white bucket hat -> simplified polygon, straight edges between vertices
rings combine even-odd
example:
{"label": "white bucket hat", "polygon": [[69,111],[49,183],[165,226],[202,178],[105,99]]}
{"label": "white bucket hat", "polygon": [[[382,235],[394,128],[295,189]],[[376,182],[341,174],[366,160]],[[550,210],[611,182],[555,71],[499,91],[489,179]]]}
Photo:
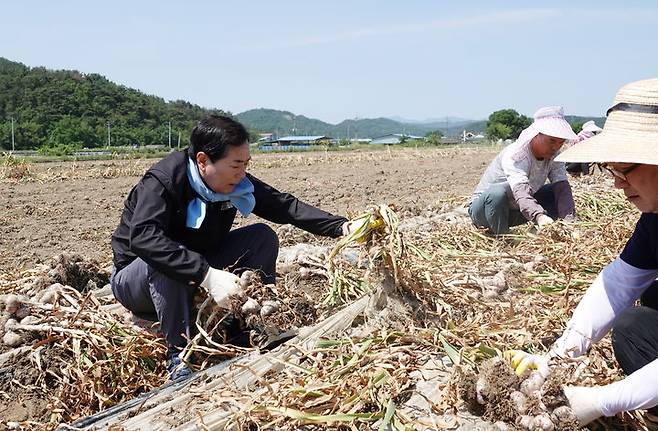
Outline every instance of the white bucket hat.
{"label": "white bucket hat", "polygon": [[594,121],[590,120],[590,121],[585,122],[582,127],[582,131],[589,132],[595,135],[602,132],[604,130],[603,129],[597,126]]}
{"label": "white bucket hat", "polygon": [[567,140],[572,140],[577,139],[577,135],[573,131],[570,125],[565,118],[563,108],[559,106],[542,107],[533,114],[534,121],[531,127],[542,134]]}
{"label": "white bucket hat", "polygon": [[582,163],[587,162],[596,162],[603,163],[607,162],[638,163],[658,165],[658,79],[649,79],[628,84],[620,88],[614,100],[614,104],[607,112],[607,120],[601,133],[578,144],[569,148],[558,156],[556,160]]}

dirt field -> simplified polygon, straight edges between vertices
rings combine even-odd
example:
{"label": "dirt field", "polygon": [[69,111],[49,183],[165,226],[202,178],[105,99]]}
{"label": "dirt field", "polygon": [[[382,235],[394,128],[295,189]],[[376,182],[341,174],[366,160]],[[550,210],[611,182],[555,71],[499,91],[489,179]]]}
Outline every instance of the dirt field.
{"label": "dirt field", "polygon": [[[111,258],[110,235],[117,225],[125,197],[144,171],[157,160],[148,159],[135,161],[74,162],[31,164],[29,176],[19,180],[0,180],[0,273],[30,268],[61,252],[77,253],[109,264]],[[289,192],[307,202],[334,213],[360,212],[370,204],[393,203],[403,212],[412,212],[439,203],[445,197],[469,195],[496,150],[491,148],[474,149],[422,150],[402,148],[389,151],[291,153],[287,154],[256,154],[250,172],[278,189]],[[257,217],[239,220],[239,224],[254,223]]]}
{"label": "dirt field", "polygon": [[[338,214],[360,213],[372,204],[396,204],[396,212],[379,206],[378,230],[365,243],[347,236],[348,242],[319,238],[290,227],[278,228],[281,244],[276,287],[249,283],[249,296],[263,306],[260,313],[246,315],[242,308],[230,312],[246,324],[239,330],[249,335],[249,349],[216,339],[209,353],[198,346],[191,364],[203,372],[173,395],[167,393],[107,419],[107,424],[125,424],[127,429],[167,429],[175,424],[205,424],[207,417],[226,414],[244,429],[300,429],[302,413],[331,422],[330,429],[346,429],[334,419],[336,413],[347,414],[346,422],[364,429],[395,406],[395,420],[410,424],[443,424],[438,427],[465,430],[487,425],[477,411],[463,408],[471,392],[462,390],[459,370],[513,348],[537,352],[546,350],[559,334],[587,285],[629,237],[639,214],[602,174],[571,179],[579,219],[569,223],[556,223],[538,232],[530,225],[519,226],[506,238],[493,238],[476,229],[455,205],[465,202],[496,149],[456,149],[436,149],[255,155],[251,172],[263,180],[314,205]],[[156,160],[144,160],[18,165],[19,180],[0,174],[0,283],[0,329],[4,329],[0,351],[0,428],[16,420],[30,429],[50,429],[93,414],[162,386],[166,380],[165,347],[156,333],[134,325],[131,314],[122,309],[104,289],[111,260],[109,240],[130,189]],[[347,326],[301,348],[296,370],[263,374],[256,386],[259,399],[237,387],[213,391],[205,387],[225,378],[223,368],[206,367],[237,355],[235,370],[254,371],[250,353],[291,328],[333,328],[334,323]],[[606,384],[621,378],[608,336],[584,358],[591,364],[584,373],[576,362],[564,365],[564,385]],[[217,326],[209,310],[200,305],[200,317],[209,316],[201,333]],[[516,417],[488,414],[484,420],[503,420],[514,426]],[[344,304],[361,304],[350,316],[338,314]],[[642,416],[618,418],[635,430]],[[327,258],[328,245],[350,245]],[[188,393],[213,395],[182,402]],[[313,397],[300,396],[300,383],[313,392]],[[237,221],[236,226],[259,221],[254,217]],[[267,301],[274,314],[262,314]],[[204,372],[218,372],[212,380]]]}

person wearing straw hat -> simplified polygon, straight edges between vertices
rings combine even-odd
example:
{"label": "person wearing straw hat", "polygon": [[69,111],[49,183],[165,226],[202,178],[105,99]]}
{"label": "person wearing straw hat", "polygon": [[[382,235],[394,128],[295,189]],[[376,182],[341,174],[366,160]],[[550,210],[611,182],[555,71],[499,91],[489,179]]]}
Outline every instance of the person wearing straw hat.
{"label": "person wearing straw hat", "polygon": [[[534,115],[534,122],[523,131],[515,142],[503,149],[489,165],[474,192],[468,212],[474,224],[479,227],[487,228],[489,232],[495,235],[509,233],[509,227],[531,221],[541,227],[553,222],[555,218],[562,218],[573,215],[575,205],[564,164],[554,160],[565,140],[576,140],[577,136],[565,119],[562,107],[541,107]],[[545,184],[548,178],[551,184]]]}
{"label": "person wearing straw hat", "polygon": [[627,378],[608,385],[591,387],[565,387],[564,391],[574,412],[583,426],[601,416],[612,416],[620,412],[647,409],[647,426],[658,430],[658,283],[656,279],[658,275],[658,78],[630,83],[622,87],[616,95],[613,106],[608,110],[605,126],[600,134],[570,148],[559,156],[558,160],[582,163],[597,163],[614,177],[614,184],[642,213],[633,233],[620,255],[600,272],[579,303],[563,334],[546,355],[533,355],[517,350],[512,356],[512,365],[520,375],[528,368],[536,368],[548,372],[549,359],[558,357],[577,357],[586,353],[591,344],[600,341],[610,330],[615,357]]}
{"label": "person wearing straw hat", "polygon": [[[577,139],[569,142],[568,145],[574,145],[585,140],[590,138],[594,136],[602,131],[602,129],[596,125],[594,121],[591,120],[586,122],[582,126],[581,131],[577,135]],[[588,175],[590,171],[590,163],[566,163],[566,169],[570,174],[577,175]]]}
{"label": "person wearing straw hat", "polygon": [[135,315],[145,319],[159,321],[168,349],[167,369],[172,380],[189,376],[191,371],[181,361],[179,353],[186,345],[193,330],[192,311],[193,295],[203,286],[220,306],[228,309],[231,301],[243,295],[239,274],[248,268],[257,271],[264,284],[275,283],[279,240],[274,230],[261,222],[232,230],[237,211],[244,217],[254,214],[276,224],[291,224],[311,233],[335,238],[343,235],[348,223],[346,218],[328,213],[303,202],[290,194],[281,192],[246,172],[251,159],[247,132],[242,124],[227,116],[211,115],[199,121],[192,131],[189,149],[173,152],[150,168],[128,195],[119,225],[112,236],[114,263],[110,284],[115,298]]}

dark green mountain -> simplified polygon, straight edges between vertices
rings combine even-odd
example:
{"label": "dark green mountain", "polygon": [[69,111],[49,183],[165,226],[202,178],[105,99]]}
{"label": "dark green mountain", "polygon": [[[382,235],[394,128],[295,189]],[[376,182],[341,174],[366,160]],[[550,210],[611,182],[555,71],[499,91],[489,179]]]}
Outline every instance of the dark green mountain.
{"label": "dark green mountain", "polygon": [[333,125],[314,119],[309,118],[302,115],[297,115],[287,111],[278,111],[267,109],[253,109],[236,115],[237,119],[248,128],[262,132],[278,132],[279,136],[292,135],[328,135],[332,132]]}
{"label": "dark green mountain", "polygon": [[[424,136],[430,131],[441,130],[444,136],[460,136],[464,130],[476,133],[485,133],[487,121],[483,120],[476,121],[432,122],[414,123],[402,122],[389,118],[346,120],[336,125],[289,112],[270,109],[260,108],[238,113],[235,117],[250,129],[260,132],[276,133],[280,136],[291,135],[324,135],[334,138],[346,138],[349,134],[349,138],[372,138],[392,133],[401,133]],[[595,117],[567,116],[567,120],[573,125],[581,124],[586,121],[593,120],[602,128],[605,118]]]}
{"label": "dark green mountain", "polygon": [[16,149],[35,149],[43,146],[72,145],[78,147],[96,147],[106,145],[109,124],[112,145],[137,145],[168,144],[168,122],[171,122],[173,146],[177,144],[179,130],[181,134],[181,145],[186,145],[189,140],[189,133],[199,119],[213,111],[221,114],[222,110],[209,110],[184,101],[168,102],[161,98],[113,83],[100,75],[68,70],[51,70],[41,67],[32,68],[0,57],[0,147],[11,148],[11,118],[14,118]]}

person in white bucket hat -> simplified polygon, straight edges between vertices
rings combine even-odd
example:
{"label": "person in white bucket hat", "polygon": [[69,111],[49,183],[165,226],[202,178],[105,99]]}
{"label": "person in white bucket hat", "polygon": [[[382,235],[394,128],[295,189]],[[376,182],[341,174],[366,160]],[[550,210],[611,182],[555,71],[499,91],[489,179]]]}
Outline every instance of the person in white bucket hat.
{"label": "person in white bucket hat", "polygon": [[[565,119],[562,107],[542,107],[534,115],[534,121],[528,128],[524,129],[516,141],[502,150],[487,168],[473,194],[469,210],[469,214],[475,226],[487,228],[489,232],[495,235],[508,233],[509,228],[529,221],[534,222],[541,227],[552,222],[554,218],[562,218],[574,214],[574,202],[565,167],[563,163],[554,162],[554,158],[566,140],[575,140],[577,136]],[[548,178],[551,184],[545,184]]]}
{"label": "person in white bucket hat", "polygon": [[[594,121],[591,120],[586,122],[582,125],[581,131],[577,135],[577,139],[569,142],[568,145],[575,145],[600,133],[603,129],[597,126]],[[566,168],[568,172],[574,175],[581,175],[579,174],[588,175],[590,172],[590,163],[566,163]]]}
{"label": "person in white bucket hat", "polygon": [[[603,129],[596,125],[596,123],[592,120],[591,120],[584,123],[581,129],[581,132],[585,132],[584,133],[584,138],[589,138],[603,131]],[[583,136],[580,132],[578,135],[579,137]]]}
{"label": "person in white bucket hat", "polygon": [[[626,84],[618,91],[613,106],[607,111],[607,119],[602,133],[566,150],[556,159],[565,161],[598,163],[614,177],[615,187],[622,190],[629,201],[642,212],[634,232],[619,256],[602,270],[579,303],[563,334],[546,355],[532,355],[518,351],[511,362],[519,374],[529,367],[549,371],[549,359],[556,357],[577,357],[586,353],[590,346],[612,330],[612,343],[616,359],[627,377],[609,385],[593,387],[565,387],[565,393],[580,423],[584,425],[601,416],[612,416],[620,412],[647,409],[646,422],[649,428],[658,430],[658,283],[656,279],[658,275],[658,78]],[[634,306],[639,299],[640,306]]]}

